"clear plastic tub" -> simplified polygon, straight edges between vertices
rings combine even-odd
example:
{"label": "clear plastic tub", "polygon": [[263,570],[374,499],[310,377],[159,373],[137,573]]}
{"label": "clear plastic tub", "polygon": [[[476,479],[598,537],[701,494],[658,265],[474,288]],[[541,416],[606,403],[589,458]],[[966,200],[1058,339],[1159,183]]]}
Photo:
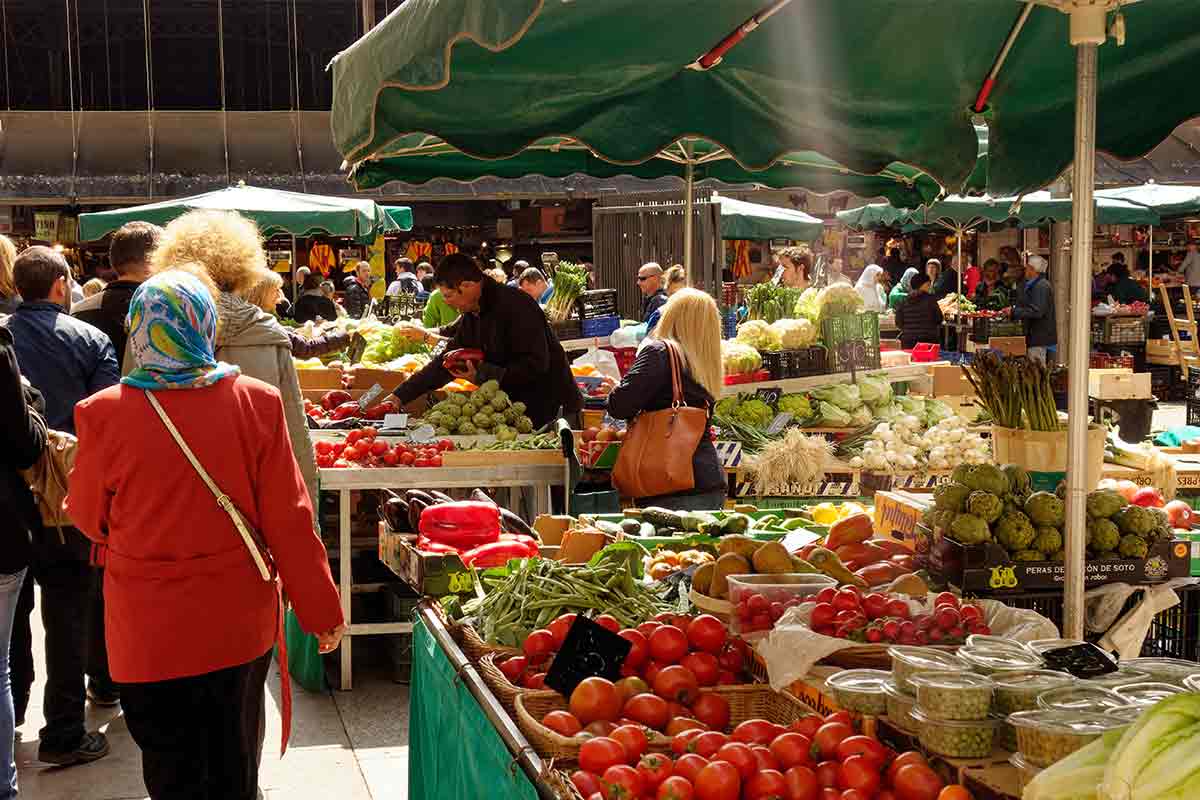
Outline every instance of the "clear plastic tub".
{"label": "clear plastic tub", "polygon": [[1044,663],[1042,657],[1032,652],[990,647],[960,648],[958,655],[975,672],[986,675],[1004,671],[1040,669]]}
{"label": "clear plastic tub", "polygon": [[1200,675],[1200,664],[1180,659],[1168,658],[1143,657],[1122,661],[1120,666],[1129,668],[1136,671],[1146,673],[1151,681],[1168,683],[1183,687],[1185,679],[1193,675]]}
{"label": "clear plastic tub", "polygon": [[890,722],[902,729],[909,732],[916,732],[918,725],[912,716],[912,712],[916,705],[916,697],[905,692],[896,685],[895,681],[891,680],[884,685],[886,704],[886,713]]}
{"label": "clear plastic tub", "polygon": [[1118,720],[1124,725],[1131,724],[1137,720],[1145,709],[1145,707],[1133,705],[1117,708],[1110,708],[1105,710],[1104,714]]}
{"label": "clear plastic tub", "polygon": [[1159,682],[1144,682],[1140,683],[1128,684],[1115,688],[1113,691],[1136,706],[1147,706],[1152,705],[1165,698],[1175,694],[1183,693],[1187,690],[1175,684]]}
{"label": "clear plastic tub", "polygon": [[1067,673],[1048,670],[1017,670],[994,673],[991,677],[994,686],[993,707],[997,713],[1005,715],[1019,711],[1032,710],[1038,707],[1037,701],[1039,694],[1049,690],[1076,683],[1075,677]]}
{"label": "clear plastic tub", "polygon": [[1019,751],[1030,764],[1042,768],[1050,766],[1098,738],[1107,731],[1122,727],[1126,724],[1107,714],[1041,709],[1032,711],[1018,712],[1008,717],[1008,722],[1016,728]]}
{"label": "clear plastic tub", "polygon": [[1049,650],[1085,644],[1085,642],[1081,640],[1058,638],[1048,639],[1034,640],[1028,643],[1028,647],[1038,654]]}
{"label": "clear plastic tub", "polygon": [[[799,604],[827,587],[837,587],[837,581],[829,576],[799,573],[780,574],[754,574],[734,575],[728,576],[729,598],[734,607],[734,612],[731,617],[731,630],[737,634],[766,632],[773,628],[776,620],[789,608]],[[754,600],[758,596],[763,600]]]}
{"label": "clear plastic tub", "polygon": [[1014,752],[1009,759],[1009,763],[1017,770],[1020,790],[1022,794],[1027,786],[1037,774],[1041,772],[1041,768],[1034,765],[1028,762],[1020,752]]}
{"label": "clear plastic tub", "polygon": [[885,689],[885,684],[890,682],[891,676],[887,671],[868,669],[854,669],[838,672],[824,681],[834,694],[839,705],[846,710],[867,715],[878,716],[885,714],[887,709]]}
{"label": "clear plastic tub", "polygon": [[989,678],[969,672],[959,671],[922,673],[911,677],[909,682],[916,687],[917,706],[922,713],[934,719],[953,721],[987,720],[991,709],[993,688]]}
{"label": "clear plastic tub", "polygon": [[960,758],[984,758],[992,753],[993,743],[999,722],[994,719],[967,721],[951,721],[934,719],[923,713],[919,707],[913,707],[912,716],[917,727],[919,741],[924,748],[938,755]]}
{"label": "clear plastic tub", "polygon": [[1023,654],[1031,652],[1029,646],[1024,643],[994,635],[978,634],[972,634],[965,639],[965,646],[972,649],[976,648],[1010,650]]}
{"label": "clear plastic tub", "polygon": [[1082,681],[1075,684],[1045,691],[1039,695],[1037,700],[1039,709],[1075,712],[1102,712],[1108,709],[1128,707],[1133,704],[1110,689]]}
{"label": "clear plastic tub", "polygon": [[1106,688],[1113,689],[1127,684],[1145,682],[1150,681],[1150,676],[1144,672],[1122,665],[1114,672],[1086,679],[1086,683]]}
{"label": "clear plastic tub", "polygon": [[932,648],[900,645],[888,648],[888,653],[891,658],[893,678],[898,688],[907,693],[915,695],[915,687],[909,682],[912,676],[923,673],[963,670],[967,668],[965,663],[954,654]]}
{"label": "clear plastic tub", "polygon": [[1184,679],[1184,687],[1190,691],[1196,692],[1200,692],[1200,675],[1193,675]]}

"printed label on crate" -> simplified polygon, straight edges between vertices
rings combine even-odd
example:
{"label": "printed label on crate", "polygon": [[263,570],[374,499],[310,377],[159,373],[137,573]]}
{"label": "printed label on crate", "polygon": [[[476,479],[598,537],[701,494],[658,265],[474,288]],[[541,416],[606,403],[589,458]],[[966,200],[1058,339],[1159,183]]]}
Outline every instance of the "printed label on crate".
{"label": "printed label on crate", "polygon": [[924,513],[924,508],[915,501],[893,492],[882,491],[875,494],[874,526],[877,533],[889,536],[905,543],[910,547],[914,546],[916,528]]}
{"label": "printed label on crate", "polygon": [[733,441],[718,441],[713,444],[721,466],[725,468],[731,468],[740,466],[742,461],[743,451],[743,446],[741,442]]}
{"label": "printed label on crate", "polygon": [[[860,486],[857,478],[849,475],[839,475],[837,476],[827,476],[826,480],[811,485],[795,485],[788,494],[778,496],[783,497],[809,498],[814,497],[860,497]],[[758,497],[752,477],[740,474],[735,485],[734,496],[739,498]]]}

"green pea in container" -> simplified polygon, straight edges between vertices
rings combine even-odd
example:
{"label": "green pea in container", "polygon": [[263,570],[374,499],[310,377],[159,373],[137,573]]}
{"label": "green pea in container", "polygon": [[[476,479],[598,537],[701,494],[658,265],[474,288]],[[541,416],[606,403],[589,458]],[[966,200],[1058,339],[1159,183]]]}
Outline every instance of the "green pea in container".
{"label": "green pea in container", "polygon": [[1127,724],[1116,718],[1105,714],[1083,712],[1042,709],[1033,711],[1019,712],[1008,716],[1008,722],[1016,728],[1019,751],[1029,763],[1035,766],[1045,768],[1066,757],[1097,739],[1107,731],[1122,727]]}
{"label": "green pea in container", "polygon": [[1000,721],[996,719],[965,721],[952,721],[935,719],[923,713],[918,705],[912,710],[911,715],[918,727],[918,736],[921,746],[937,755],[958,758],[984,758],[992,755],[993,743]]}

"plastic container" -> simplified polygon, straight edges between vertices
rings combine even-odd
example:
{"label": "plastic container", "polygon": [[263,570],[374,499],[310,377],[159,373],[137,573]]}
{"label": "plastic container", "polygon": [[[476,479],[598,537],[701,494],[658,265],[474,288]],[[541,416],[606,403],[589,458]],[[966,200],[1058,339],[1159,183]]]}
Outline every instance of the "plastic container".
{"label": "plastic container", "polygon": [[1048,650],[1085,644],[1085,641],[1079,640],[1058,638],[1056,639],[1048,639],[1034,640],[1028,643],[1028,647],[1038,654]]}
{"label": "plastic container", "polygon": [[925,749],[942,756],[961,758],[984,758],[991,754],[999,721],[995,719],[968,721],[951,721],[934,719],[923,713],[919,707],[914,707],[911,715],[917,728],[920,743]]}
{"label": "plastic container", "polygon": [[1136,706],[1146,706],[1153,705],[1159,701],[1175,694],[1183,693],[1187,690],[1175,684],[1159,682],[1144,682],[1129,684],[1115,688],[1114,692]]}
{"label": "plastic container", "polygon": [[1105,709],[1104,714],[1118,720],[1124,725],[1131,724],[1137,720],[1145,709],[1145,707],[1133,705],[1117,708]]}
{"label": "plastic container", "polygon": [[957,655],[974,671],[985,676],[1004,671],[1040,669],[1044,663],[1041,657],[1031,651],[1023,649],[1020,651],[1009,648],[990,647],[961,647]]}
{"label": "plastic container", "polygon": [[1200,675],[1193,675],[1184,679],[1184,687],[1190,691],[1196,692],[1200,692]]}
{"label": "plastic container", "polygon": [[870,669],[853,669],[839,672],[826,679],[825,683],[833,692],[839,705],[846,710],[863,714],[877,716],[885,714],[887,709],[885,684],[890,683],[891,675],[887,671]]}
{"label": "plastic container", "polygon": [[[829,576],[800,573],[788,574],[754,574],[732,575],[728,577],[729,599],[735,608],[731,620],[731,630],[736,634],[745,634],[765,632],[773,628],[776,620],[788,609],[815,595],[825,587],[837,587],[837,581]],[[748,608],[751,596],[762,596],[770,610],[762,615],[768,617],[768,622],[755,619],[761,615]]]}
{"label": "plastic container", "polygon": [[959,721],[982,720],[988,718],[992,703],[993,687],[989,678],[968,671],[923,673],[912,676],[909,682],[916,687],[917,706],[928,717],[940,720]]}
{"label": "plastic container", "polygon": [[984,634],[972,634],[965,639],[965,646],[970,649],[992,649],[1009,650],[1022,654],[1028,654],[1032,652],[1027,644],[997,636]]}
{"label": "plastic container", "polygon": [[915,686],[910,683],[910,678],[920,673],[962,670],[966,668],[965,663],[954,654],[932,648],[902,645],[889,648],[887,652],[891,658],[893,678],[898,688],[907,693],[915,695]]}
{"label": "plastic container", "polygon": [[1127,667],[1122,665],[1114,672],[1086,679],[1087,683],[1111,689],[1132,683],[1136,683],[1149,681],[1150,677],[1147,673]]}
{"label": "plastic container", "polygon": [[1038,696],[1049,690],[1074,684],[1076,680],[1073,676],[1067,673],[1045,670],[1018,670],[1014,671],[994,673],[991,677],[994,689],[993,698],[993,707],[996,712],[1004,715],[1038,708]]}
{"label": "plastic container", "polygon": [[1041,768],[1029,763],[1020,752],[1015,752],[1009,757],[1009,762],[1017,771],[1020,790],[1022,794],[1027,786],[1037,774],[1041,772]]}
{"label": "plastic container", "polygon": [[918,724],[911,714],[916,705],[916,697],[903,691],[896,685],[895,680],[890,680],[884,686],[886,705],[886,713],[890,722],[901,729],[910,732],[915,732],[918,728]]}
{"label": "plastic container", "polygon": [[1183,687],[1186,678],[1193,675],[1200,676],[1200,663],[1188,661],[1182,659],[1168,658],[1143,657],[1122,661],[1120,667],[1126,667],[1136,671],[1146,673],[1151,681],[1168,683]]}
{"label": "plastic container", "polygon": [[1098,738],[1107,731],[1121,727],[1126,723],[1105,714],[1042,709],[1015,713],[1008,717],[1008,722],[1016,728],[1019,751],[1030,764],[1039,767],[1048,767]]}
{"label": "plastic container", "polygon": [[1077,712],[1102,712],[1108,709],[1127,707],[1133,704],[1127,699],[1122,697],[1111,690],[1088,682],[1080,681],[1075,684],[1048,690],[1038,695],[1038,709]]}

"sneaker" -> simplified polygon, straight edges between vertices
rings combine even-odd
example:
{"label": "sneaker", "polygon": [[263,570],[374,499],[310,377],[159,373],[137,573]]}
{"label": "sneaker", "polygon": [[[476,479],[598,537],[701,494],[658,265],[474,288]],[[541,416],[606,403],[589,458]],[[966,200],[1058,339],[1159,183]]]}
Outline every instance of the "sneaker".
{"label": "sneaker", "polygon": [[89,702],[98,707],[114,707],[120,705],[120,694],[118,690],[114,688],[108,689],[101,689],[92,684],[87,687],[87,697]]}
{"label": "sneaker", "polygon": [[85,733],[79,744],[74,750],[62,752],[52,752],[44,748],[39,748],[38,757],[39,761],[59,766],[68,766],[80,763],[86,763],[98,760],[110,753],[110,746],[105,734],[98,732]]}

